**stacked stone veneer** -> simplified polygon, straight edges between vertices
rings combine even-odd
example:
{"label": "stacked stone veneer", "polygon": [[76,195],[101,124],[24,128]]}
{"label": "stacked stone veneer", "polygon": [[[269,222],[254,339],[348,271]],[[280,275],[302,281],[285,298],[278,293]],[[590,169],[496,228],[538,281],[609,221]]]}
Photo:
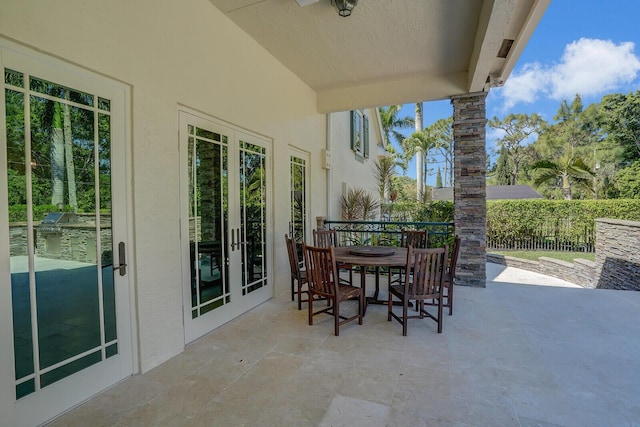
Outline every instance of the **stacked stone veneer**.
{"label": "stacked stone veneer", "polygon": [[[34,232],[35,244],[35,255],[44,258],[66,260],[93,263],[97,263],[97,243],[95,219],[95,215],[77,215],[78,222],[70,224],[61,224],[58,232],[46,232],[38,231],[38,224],[36,224]],[[14,222],[9,225],[10,245],[10,256],[27,256],[27,242],[28,228],[26,222]],[[102,265],[112,264],[111,216],[102,214],[100,228]]]}
{"label": "stacked stone veneer", "polygon": [[454,113],[453,133],[454,139],[454,220],[456,233],[460,236],[462,242],[456,272],[456,285],[486,287],[486,148],[486,121],[485,100],[487,93],[483,92],[453,97],[452,101]]}
{"label": "stacked stone veneer", "polygon": [[640,290],[640,222],[627,221],[610,219],[596,219],[596,237],[595,262],[582,259],[577,259],[572,263],[546,257],[542,257],[537,261],[531,261],[493,254],[487,254],[487,261],[532,271],[559,278],[587,288],[630,290]]}
{"label": "stacked stone veneer", "polygon": [[609,219],[597,219],[596,224],[596,255],[595,260],[599,270],[598,288],[634,290],[640,290],[640,222]]}

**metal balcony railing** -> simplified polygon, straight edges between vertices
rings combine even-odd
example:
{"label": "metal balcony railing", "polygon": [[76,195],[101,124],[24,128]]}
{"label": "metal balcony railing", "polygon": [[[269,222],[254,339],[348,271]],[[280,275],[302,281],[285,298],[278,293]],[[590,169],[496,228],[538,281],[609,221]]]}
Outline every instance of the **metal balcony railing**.
{"label": "metal balcony railing", "polygon": [[427,230],[429,238],[428,247],[437,247],[442,246],[446,243],[452,244],[455,233],[453,223],[445,222],[417,222],[395,221],[344,221],[324,220],[324,226],[328,229],[335,229],[338,234],[338,238],[341,245],[366,245],[399,246],[402,230]]}

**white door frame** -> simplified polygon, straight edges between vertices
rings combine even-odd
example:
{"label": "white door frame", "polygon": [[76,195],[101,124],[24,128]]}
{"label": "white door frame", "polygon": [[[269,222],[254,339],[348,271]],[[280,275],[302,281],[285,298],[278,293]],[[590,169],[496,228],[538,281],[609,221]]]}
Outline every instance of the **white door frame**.
{"label": "white door frame", "polygon": [[[11,288],[6,285],[0,286],[0,381],[0,410],[4,424],[15,426],[38,425],[60,414],[137,371],[138,349],[135,330],[134,285],[133,281],[135,266],[132,226],[132,198],[130,152],[130,87],[25,48],[0,38],[0,66],[26,72],[59,84],[98,95],[111,101],[111,152],[112,188],[118,188],[117,202],[112,203],[112,234],[114,246],[121,241],[126,241],[128,272],[124,277],[115,274],[118,346],[119,354],[63,379],[15,402],[14,354]],[[10,283],[8,220],[7,209],[3,207],[0,211],[0,242],[6,242],[0,245],[0,277],[4,283]],[[4,92],[0,96],[0,164],[7,164],[6,145],[5,100]],[[4,204],[8,200],[6,172],[0,175],[0,199]]]}
{"label": "white door frame", "polygon": [[[272,235],[273,225],[272,213],[273,209],[272,172],[272,143],[270,139],[180,105],[178,110],[180,165],[180,201],[183,307],[185,338],[185,344],[189,343],[274,296],[273,241]],[[229,277],[232,302],[226,305],[193,319],[191,312],[191,274],[189,212],[189,196],[187,186],[189,176],[187,156],[188,137],[186,133],[187,123],[217,132],[228,137],[228,168],[229,176],[236,172],[239,162],[239,141],[241,140],[266,147],[266,171],[269,178],[267,185],[266,224],[266,264],[268,275],[267,286],[244,296],[237,292],[242,290],[238,283],[242,281],[242,273],[240,267],[240,250],[228,251],[227,256],[229,260]],[[240,217],[229,215],[227,234],[227,246],[237,238],[231,234],[240,226]],[[228,183],[228,194],[232,197],[239,193],[239,181],[229,178]],[[229,204],[235,206],[230,200]]]}

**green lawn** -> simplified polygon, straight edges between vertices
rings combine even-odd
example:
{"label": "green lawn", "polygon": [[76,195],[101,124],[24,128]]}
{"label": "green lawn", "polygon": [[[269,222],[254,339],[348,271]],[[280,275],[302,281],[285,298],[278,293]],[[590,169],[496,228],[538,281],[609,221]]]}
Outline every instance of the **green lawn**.
{"label": "green lawn", "polygon": [[512,257],[536,261],[541,257],[545,257],[554,258],[569,262],[573,262],[575,258],[588,259],[586,260],[595,261],[595,253],[575,252],[567,252],[545,251],[490,251],[488,252]]}

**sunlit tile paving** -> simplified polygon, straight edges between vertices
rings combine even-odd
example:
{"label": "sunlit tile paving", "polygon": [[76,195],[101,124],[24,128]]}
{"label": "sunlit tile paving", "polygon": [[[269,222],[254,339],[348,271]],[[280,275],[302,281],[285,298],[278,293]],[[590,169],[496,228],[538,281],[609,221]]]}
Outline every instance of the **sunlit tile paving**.
{"label": "sunlit tile paving", "polygon": [[369,306],[363,326],[353,322],[341,328],[339,337],[334,336],[331,316],[318,318],[313,326],[307,326],[306,310],[298,311],[288,294],[280,295],[193,343],[181,354],[145,374],[132,377],[54,421],[51,426],[389,426],[628,426],[640,424],[640,395],[637,384],[640,377],[640,293],[576,288],[565,282],[521,270],[488,264],[488,288],[456,287],[454,314],[445,318],[443,334],[437,334],[435,321],[410,320],[407,338],[402,336],[400,323],[387,321],[386,306]]}

